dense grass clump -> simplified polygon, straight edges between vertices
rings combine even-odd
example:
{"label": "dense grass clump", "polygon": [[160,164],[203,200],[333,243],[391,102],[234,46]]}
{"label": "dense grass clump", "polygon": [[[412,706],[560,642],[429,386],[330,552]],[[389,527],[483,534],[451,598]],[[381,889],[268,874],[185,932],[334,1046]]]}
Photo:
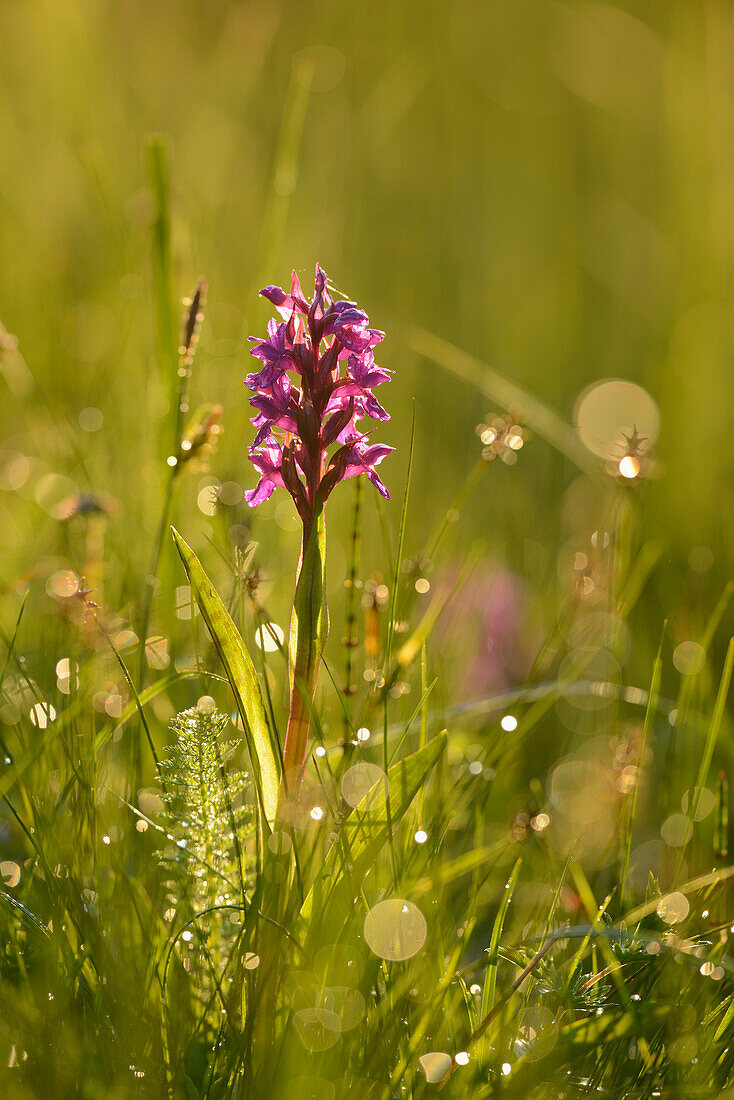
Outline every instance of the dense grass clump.
{"label": "dense grass clump", "polygon": [[[332,621],[345,616],[344,635],[329,647],[308,719],[311,731],[305,775],[280,776],[288,682],[284,634],[267,612],[260,592],[268,564],[233,513],[237,483],[212,481],[201,511],[213,521],[200,553],[219,578],[216,589],[183,535],[173,532],[183,568],[177,577],[163,551],[179,485],[206,456],[212,464],[220,411],[182,417],[203,305],[201,283],[184,317],[172,454],[149,575],[137,581],[139,603],[115,609],[84,579],[112,571],[104,536],[111,511],[96,497],[65,501],[58,520],[70,535],[65,549],[16,600],[16,622],[4,636],[2,766],[3,875],[0,1043],[14,1095],[299,1097],[486,1096],[716,1096],[730,1087],[734,1006],[730,937],[726,699],[734,661],[734,646],[718,671],[711,657],[731,592],[726,590],[696,639],[661,621],[657,651],[647,661],[636,639],[635,610],[661,553],[645,531],[645,474],[654,468],[653,444],[627,422],[655,407],[640,388],[625,390],[606,459],[583,458],[598,494],[561,575],[557,611],[534,612],[522,573],[488,567],[484,546],[445,549],[464,507],[497,460],[533,462],[532,428],[575,444],[571,428],[535,403],[479,424],[481,451],[456,499],[443,509],[424,547],[406,547],[413,444],[398,522],[382,505],[383,556],[365,563],[359,539],[373,505],[355,482],[342,598],[332,600]],[[577,418],[585,442],[610,424],[586,411]],[[178,508],[183,531],[199,524]],[[475,679],[495,689],[476,694]]]}

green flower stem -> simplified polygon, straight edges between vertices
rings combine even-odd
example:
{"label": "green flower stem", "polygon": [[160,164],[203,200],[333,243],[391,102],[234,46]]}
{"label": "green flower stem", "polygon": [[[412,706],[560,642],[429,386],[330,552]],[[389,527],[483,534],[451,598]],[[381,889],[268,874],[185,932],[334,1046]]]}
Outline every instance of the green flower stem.
{"label": "green flower stem", "polygon": [[319,506],[310,525],[304,525],[301,555],[298,568],[290,630],[289,655],[290,707],[284,747],[283,772],[279,801],[281,808],[287,801],[297,801],[305,763],[311,714],[322,653],[328,633],[328,613],[325,596],[325,523],[323,509]]}

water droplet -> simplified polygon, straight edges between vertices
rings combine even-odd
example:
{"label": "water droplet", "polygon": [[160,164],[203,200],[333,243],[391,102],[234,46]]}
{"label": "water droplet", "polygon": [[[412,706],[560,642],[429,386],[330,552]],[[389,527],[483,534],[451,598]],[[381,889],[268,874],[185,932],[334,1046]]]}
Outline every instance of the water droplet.
{"label": "water droplet", "polygon": [[0,878],[4,885],[13,888],[19,884],[21,876],[21,868],[15,861],[4,861],[0,863]]}
{"label": "water droplet", "polygon": [[56,572],[49,577],[46,583],[46,591],[52,597],[58,600],[65,600],[75,596],[80,589],[80,579],[78,575],[71,570],[62,569]]}
{"label": "water droplet", "polygon": [[439,1084],[450,1073],[452,1065],[452,1060],[450,1056],[443,1052],[430,1052],[419,1057],[419,1061],[427,1082],[431,1084]]}
{"label": "water droplet", "polygon": [[56,717],[56,709],[49,703],[36,703],[30,710],[30,717],[33,724],[41,729],[45,729]]}
{"label": "water droplet", "polygon": [[657,906],[657,913],[661,920],[668,924],[674,924],[683,921],[688,915],[690,908],[689,903],[685,895],[679,892],[673,892],[661,898]]}
{"label": "water droplet", "polygon": [[635,479],[639,474],[641,469],[639,460],[635,456],[629,455],[625,455],[619,462],[618,467],[620,475],[626,479],[631,480]]}
{"label": "water droplet", "polygon": [[276,624],[272,622],[267,622],[258,627],[255,637],[257,645],[265,652],[274,652],[279,650],[283,646],[285,637],[283,630]]}

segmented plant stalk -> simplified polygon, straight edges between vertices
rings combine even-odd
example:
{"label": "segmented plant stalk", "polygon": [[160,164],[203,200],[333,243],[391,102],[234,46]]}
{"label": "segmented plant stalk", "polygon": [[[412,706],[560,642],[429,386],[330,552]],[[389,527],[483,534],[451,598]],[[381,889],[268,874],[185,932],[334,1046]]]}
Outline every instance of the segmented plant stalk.
{"label": "segmented plant stalk", "polygon": [[[356,693],[356,685],[354,681],[354,662],[355,651],[358,644],[357,631],[357,590],[361,532],[360,528],[362,496],[362,483],[360,479],[354,479],[354,499],[352,528],[350,533],[348,575],[345,581],[346,595],[345,626],[343,641],[345,649],[344,693],[347,698]],[[349,740],[349,723],[345,715],[345,740]]]}
{"label": "segmented plant stalk", "polygon": [[726,772],[720,771],[717,783],[717,811],[715,824],[714,845],[716,858],[723,860],[728,858],[729,797],[729,785]]}
{"label": "segmented plant stalk", "polygon": [[321,657],[328,632],[328,614],[325,597],[325,525],[323,508],[318,508],[310,525],[304,524],[301,557],[299,563],[290,630],[289,651],[290,706],[283,758],[283,778],[279,801],[282,806],[287,799],[297,800],[305,762],[311,713]]}

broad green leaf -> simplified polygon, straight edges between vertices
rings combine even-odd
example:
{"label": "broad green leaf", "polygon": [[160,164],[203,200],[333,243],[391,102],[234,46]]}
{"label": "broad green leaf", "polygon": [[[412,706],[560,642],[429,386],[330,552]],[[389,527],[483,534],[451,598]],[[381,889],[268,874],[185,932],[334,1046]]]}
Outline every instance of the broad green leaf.
{"label": "broad green leaf", "polygon": [[171,531],[188,577],[194,597],[219,655],[232,690],[245,731],[262,812],[271,829],[274,822],[278,795],[279,771],[272,745],[259,683],[253,662],[237,628],[197,557],[174,527]]}
{"label": "broad green leaf", "polygon": [[[319,913],[330,913],[329,921],[333,928],[332,915],[343,907],[348,910],[353,907],[354,892],[359,892],[366,872],[376,860],[389,835],[385,783],[383,777],[375,784],[341,825],[338,838],[327,851],[322,865],[302,907],[301,920],[310,939],[318,934],[322,921],[313,919]],[[447,736],[443,731],[423,748],[390,767],[387,773],[389,786],[390,821],[393,828],[406,812],[418,791],[436,764],[446,744]]]}

